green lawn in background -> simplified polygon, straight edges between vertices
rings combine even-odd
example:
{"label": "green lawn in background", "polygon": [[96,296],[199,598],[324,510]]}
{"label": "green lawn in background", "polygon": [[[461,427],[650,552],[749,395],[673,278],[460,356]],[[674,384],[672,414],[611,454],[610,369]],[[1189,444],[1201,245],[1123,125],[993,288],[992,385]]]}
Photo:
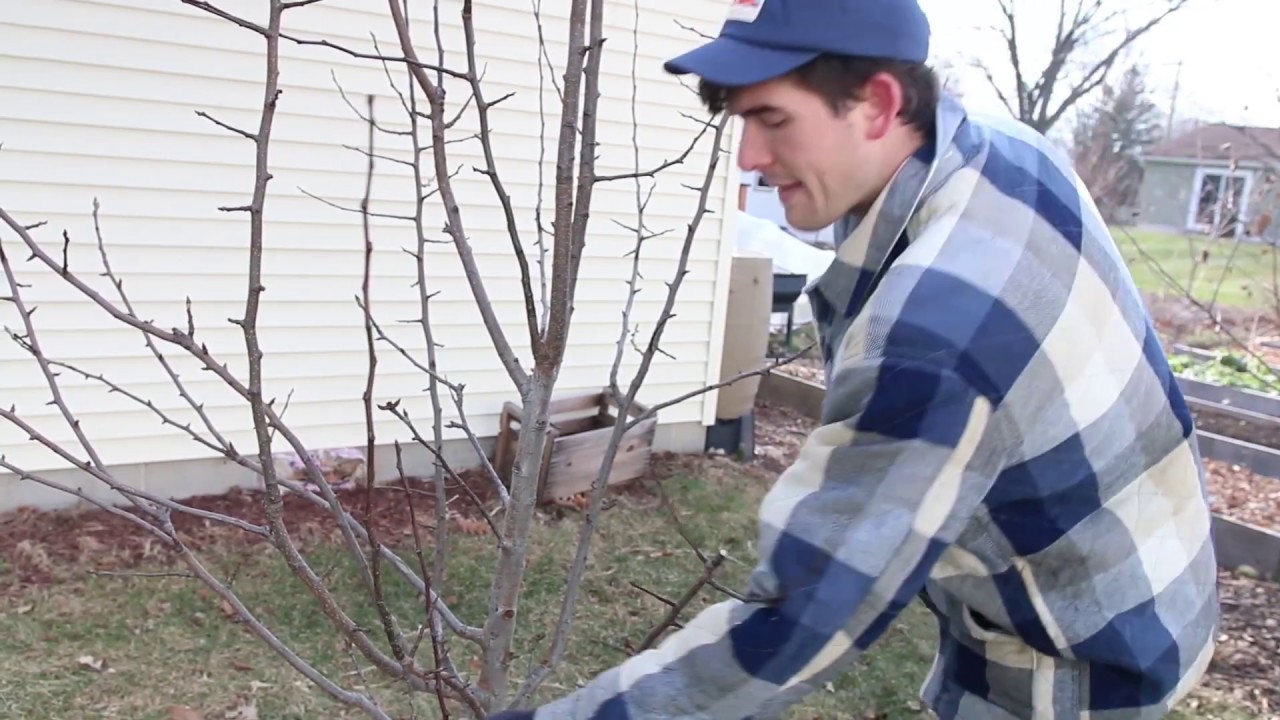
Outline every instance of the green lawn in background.
{"label": "green lawn in background", "polygon": [[[1191,270],[1195,268],[1194,282],[1190,285],[1194,299],[1206,304],[1212,300],[1216,287],[1221,283],[1216,302],[1222,306],[1239,308],[1270,307],[1273,303],[1268,286],[1272,284],[1275,248],[1265,244],[1244,242],[1238,244],[1231,238],[1212,240],[1206,237],[1174,234],[1133,228],[1112,227],[1113,236],[1139,288],[1154,295],[1179,295],[1191,279]],[[1153,264],[1152,260],[1178,284],[1175,288]]]}

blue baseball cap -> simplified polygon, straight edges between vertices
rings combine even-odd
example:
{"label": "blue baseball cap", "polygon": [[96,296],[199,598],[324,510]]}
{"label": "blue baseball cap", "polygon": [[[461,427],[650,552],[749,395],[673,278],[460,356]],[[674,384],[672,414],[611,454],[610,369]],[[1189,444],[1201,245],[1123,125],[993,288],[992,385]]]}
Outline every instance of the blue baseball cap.
{"label": "blue baseball cap", "polygon": [[869,57],[923,63],[929,54],[930,26],[916,0],[729,0],[731,7],[717,38],[664,63],[664,70],[675,75],[692,74],[719,85],[737,87],[763,82],[784,75],[824,53]]}

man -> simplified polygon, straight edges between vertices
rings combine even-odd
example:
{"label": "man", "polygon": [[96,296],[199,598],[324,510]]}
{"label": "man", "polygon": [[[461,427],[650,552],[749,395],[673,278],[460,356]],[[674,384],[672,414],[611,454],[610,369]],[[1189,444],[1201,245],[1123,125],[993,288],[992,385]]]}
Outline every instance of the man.
{"label": "man", "polygon": [[825,358],[828,389],[820,425],[768,494],[759,510],[759,561],[744,602],[727,601],[707,609],[659,646],[605,672],[577,692],[536,710],[497,717],[569,720],[772,718],[851,666],[916,596],[938,617],[941,646],[921,695],[940,718],[1151,718],[1163,716],[1201,678],[1211,657],[1218,609],[1210,517],[1192,422],[1131,278],[1095,205],[1065,159],[1041,136],[1012,120],[980,123],[940,90],[926,65],[930,26],[914,0],[734,0],[719,38],[667,63],[668,72],[698,74],[705,104],[735,113],[744,122],[739,163],[777,186],[789,223],[801,229],[837,228],[838,257],[809,290]]}

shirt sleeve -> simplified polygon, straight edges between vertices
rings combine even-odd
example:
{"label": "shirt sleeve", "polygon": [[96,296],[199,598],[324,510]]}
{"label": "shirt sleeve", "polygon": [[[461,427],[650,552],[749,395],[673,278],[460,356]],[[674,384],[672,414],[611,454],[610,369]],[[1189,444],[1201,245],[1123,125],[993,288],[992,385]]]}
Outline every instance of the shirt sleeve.
{"label": "shirt sleeve", "polygon": [[836,372],[826,397],[821,424],[807,439],[795,461],[768,492],[759,511],[760,560],[748,584],[747,601],[729,600],[710,606],[657,646],[603,673],[572,694],[535,710],[496,716],[513,720],[648,720],[686,718],[734,720],[773,717],[840,672],[872,645],[923,587],[931,567],[964,528],[990,488],[1003,455],[990,400],[952,370],[921,361],[875,359],[855,362]]}

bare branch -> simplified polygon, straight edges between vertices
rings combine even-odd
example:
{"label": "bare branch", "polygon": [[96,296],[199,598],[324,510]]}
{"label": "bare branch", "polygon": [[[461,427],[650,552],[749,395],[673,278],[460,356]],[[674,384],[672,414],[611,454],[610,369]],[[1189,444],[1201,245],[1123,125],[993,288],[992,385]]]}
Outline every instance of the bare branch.
{"label": "bare branch", "polygon": [[466,74],[439,66],[422,63],[417,59],[416,54],[403,57],[394,57],[356,51],[326,40],[305,39],[290,34],[272,30],[234,15],[215,6],[205,0],[179,0],[183,3],[204,11],[252,31],[264,37],[273,37],[286,40],[301,46],[318,46],[336,50],[353,58],[375,60],[405,64],[415,69],[435,71],[452,77],[465,78]]}
{"label": "bare branch", "polygon": [[217,119],[202,111],[196,110],[195,114],[200,117],[204,118],[217,125],[231,132],[239,135],[251,141],[257,141],[257,136],[253,133],[249,132],[233,126]]}
{"label": "bare branch", "polygon": [[[1056,31],[1050,47],[1049,59],[1033,80],[1022,53],[1026,39],[1019,37],[1021,25],[1013,0],[996,0],[1003,24],[995,29],[1005,47],[1005,55],[1013,74],[1013,88],[1007,93],[988,66],[976,62],[1001,101],[1015,117],[1041,132],[1046,132],[1082,99],[1101,86],[1123,52],[1171,15],[1185,7],[1192,0],[1162,0],[1163,8],[1121,33],[1119,39],[1108,41],[1125,18],[1124,10],[1117,9],[1104,13],[1102,0],[1082,0],[1069,10],[1065,2],[1059,2]],[[1071,77],[1071,67],[1080,64],[1080,58],[1105,45],[1098,59],[1086,62],[1078,77]],[[1060,100],[1054,100],[1060,87],[1066,87],[1065,96]]]}
{"label": "bare branch", "polygon": [[406,57],[415,62],[410,65],[412,75],[425,94],[430,105],[430,112],[435,173],[447,220],[446,230],[453,239],[466,276],[486,328],[505,369],[517,387],[523,386],[528,376],[520,364],[494,312],[464,229],[460,210],[452,186],[445,150],[444,98],[440,91],[427,75],[423,66],[416,62],[417,56],[404,12],[395,0],[388,0],[390,10],[402,51]]}
{"label": "bare branch", "polygon": [[705,563],[704,570],[699,579],[687,589],[680,599],[670,604],[669,610],[658,625],[652,628],[636,649],[637,653],[642,652],[652,647],[667,629],[677,624],[678,615],[695,599],[697,595],[711,580],[714,574],[724,562],[726,556],[722,550]]}
{"label": "bare branch", "polygon": [[527,325],[535,362],[539,361],[542,350],[536,304],[533,295],[529,264],[522,245],[511,199],[499,176],[492,147],[489,109],[506,98],[489,103],[485,101],[477,69],[475,50],[475,36],[472,0],[463,0],[462,20],[471,93],[475,101],[480,128],[479,135],[486,166],[482,173],[489,178],[502,209],[513,251],[519,268],[521,286],[524,297]]}

